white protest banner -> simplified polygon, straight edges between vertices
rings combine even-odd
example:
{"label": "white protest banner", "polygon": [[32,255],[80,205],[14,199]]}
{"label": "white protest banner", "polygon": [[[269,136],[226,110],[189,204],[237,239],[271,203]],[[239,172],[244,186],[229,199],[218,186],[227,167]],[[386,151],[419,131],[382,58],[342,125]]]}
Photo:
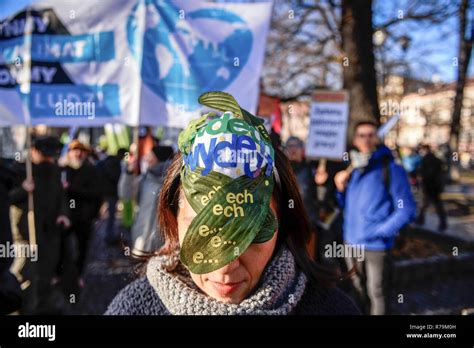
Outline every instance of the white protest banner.
{"label": "white protest banner", "polygon": [[[271,2],[259,3],[219,3],[179,0],[86,0],[76,1],[46,0],[32,5],[29,11],[23,10],[0,21],[0,125],[24,124],[26,120],[22,108],[22,95],[19,90],[24,62],[31,58],[31,92],[23,95],[23,99],[29,107],[32,124],[44,124],[52,126],[96,126],[108,123],[119,123],[131,125],[163,125],[183,128],[191,118],[197,116],[202,109],[196,100],[201,93],[209,91],[225,91],[234,95],[242,106],[252,112],[256,111],[258,100],[258,90],[271,11]],[[33,27],[31,36],[25,36],[25,25],[27,14],[32,18]],[[28,39],[31,43],[31,50],[26,49]]]}
{"label": "white protest banner", "polygon": [[[135,5],[131,0],[75,1],[47,0],[34,5],[8,17],[0,22],[0,102],[6,114],[0,114],[0,124],[7,124],[13,116],[19,124],[29,123],[25,112],[21,107],[22,100],[28,107],[32,125],[43,124],[54,126],[92,126],[118,122],[123,123],[132,123],[137,119],[139,107],[136,94],[140,87],[139,64],[133,64],[129,47],[125,44],[127,40],[126,22]],[[22,80],[22,76],[27,76],[24,68],[27,64],[31,60],[30,80],[26,81]],[[29,93],[21,93],[18,84],[30,83]],[[31,36],[26,34],[25,24],[28,18],[32,20]],[[30,42],[31,50],[26,50],[26,42]],[[129,56],[130,64],[126,63]]]}
{"label": "white protest banner", "polygon": [[311,106],[310,123],[310,127],[306,144],[306,156],[309,158],[324,158],[341,159],[346,149],[346,143],[348,119],[349,101],[349,94],[345,91],[329,91],[321,90],[314,93]]}
{"label": "white protest banner", "polygon": [[148,1],[147,16],[143,46],[141,105],[141,121],[146,124],[150,123],[175,127],[184,127],[200,108],[197,99],[201,93],[209,91],[224,91],[232,94],[242,107],[253,113],[257,110],[259,92],[259,84],[263,63],[266,39],[271,15],[272,2],[246,3],[214,3],[199,1],[179,0],[181,1]]}

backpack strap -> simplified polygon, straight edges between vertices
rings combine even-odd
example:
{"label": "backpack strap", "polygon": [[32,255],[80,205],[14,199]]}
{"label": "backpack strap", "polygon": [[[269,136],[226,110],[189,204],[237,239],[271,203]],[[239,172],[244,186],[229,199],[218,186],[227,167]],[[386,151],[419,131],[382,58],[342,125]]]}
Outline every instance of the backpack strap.
{"label": "backpack strap", "polygon": [[390,194],[390,158],[388,157],[383,157],[382,162],[382,176],[384,185],[388,193]]}

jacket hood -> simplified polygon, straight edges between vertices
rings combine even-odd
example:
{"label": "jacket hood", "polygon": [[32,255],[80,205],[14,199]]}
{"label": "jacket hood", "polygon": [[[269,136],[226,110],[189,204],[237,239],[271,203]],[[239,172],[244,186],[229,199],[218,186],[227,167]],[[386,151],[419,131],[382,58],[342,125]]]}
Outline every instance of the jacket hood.
{"label": "jacket hood", "polygon": [[369,161],[369,164],[373,164],[378,162],[385,158],[390,159],[388,160],[393,160],[394,158],[390,149],[386,146],[382,144],[378,146],[377,150],[373,153]]}

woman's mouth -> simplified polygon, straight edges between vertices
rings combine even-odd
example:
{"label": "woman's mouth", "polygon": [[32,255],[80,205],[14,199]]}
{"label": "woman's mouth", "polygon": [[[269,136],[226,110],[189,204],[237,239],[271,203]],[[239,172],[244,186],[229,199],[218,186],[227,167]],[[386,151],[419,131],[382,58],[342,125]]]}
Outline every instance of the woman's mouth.
{"label": "woman's mouth", "polygon": [[244,281],[236,282],[229,282],[225,283],[217,282],[209,280],[210,283],[213,288],[220,294],[224,296],[229,295],[234,292],[240,287],[243,285]]}

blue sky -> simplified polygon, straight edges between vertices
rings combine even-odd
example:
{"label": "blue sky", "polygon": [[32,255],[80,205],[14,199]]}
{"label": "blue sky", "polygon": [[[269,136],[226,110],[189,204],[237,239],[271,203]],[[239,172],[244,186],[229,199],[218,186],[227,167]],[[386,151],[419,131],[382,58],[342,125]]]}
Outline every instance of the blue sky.
{"label": "blue sky", "polygon": [[34,1],[28,0],[14,0],[16,1],[8,0],[0,0],[0,18],[2,18],[11,14],[21,9],[25,6]]}
{"label": "blue sky", "polygon": [[[421,25],[401,24],[396,27],[396,31],[406,33],[411,39],[410,47],[405,56],[411,62],[412,72],[417,77],[424,79],[430,79],[434,74],[438,75],[441,80],[446,82],[455,80],[457,72],[455,66],[453,66],[453,57],[457,56],[458,45],[457,30],[457,20],[454,18],[441,26],[437,26]],[[21,9],[28,4],[36,1],[34,0],[0,0],[0,18],[7,16]],[[469,72],[469,76],[474,76],[474,65],[471,61]],[[396,7],[389,9],[382,4],[381,10],[390,12],[396,10]],[[373,19],[375,23],[380,19],[376,11]],[[393,54],[404,54],[399,50],[393,48]],[[418,54],[425,50],[430,50],[430,54]],[[390,3],[383,0],[379,0],[383,4]],[[235,2],[247,2],[247,0],[241,0]],[[380,9],[380,7],[375,7],[375,10]],[[217,0],[220,2],[226,2],[222,0]]]}
{"label": "blue sky", "polygon": [[[457,68],[453,63],[453,58],[458,56],[459,42],[458,34],[459,28],[459,19],[456,17],[452,17],[441,24],[434,25],[428,22],[402,21],[390,27],[390,29],[396,36],[405,35],[411,39],[408,50],[404,53],[395,45],[390,45],[389,55],[403,57],[410,63],[412,75],[424,79],[429,79],[436,75],[443,81],[447,82],[455,80],[457,76]],[[405,11],[414,4],[409,0],[398,0],[394,1],[374,0],[374,25],[376,26],[388,19],[397,18],[399,10]],[[445,8],[452,10],[456,10],[458,5],[458,0],[445,0]],[[474,65],[471,60],[468,75],[474,76]],[[418,2],[426,6],[425,9],[429,7],[428,3]],[[472,10],[470,15],[473,16]]]}

